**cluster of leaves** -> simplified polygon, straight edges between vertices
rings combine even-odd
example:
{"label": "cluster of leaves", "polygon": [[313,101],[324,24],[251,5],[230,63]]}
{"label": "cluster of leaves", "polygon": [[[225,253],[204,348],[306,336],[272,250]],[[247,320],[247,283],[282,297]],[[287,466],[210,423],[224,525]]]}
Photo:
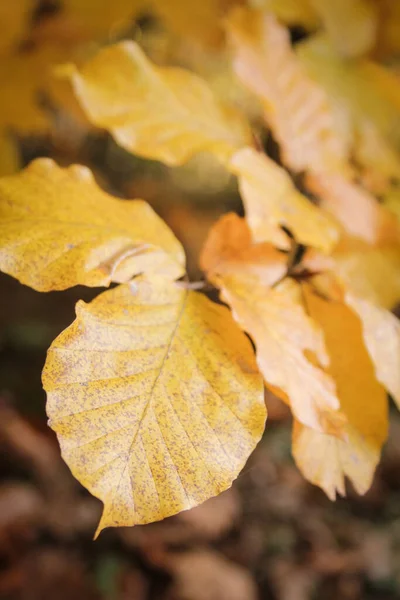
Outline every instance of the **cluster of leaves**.
{"label": "cluster of leaves", "polygon": [[[119,201],[98,188],[89,169],[77,165],[63,170],[49,159],[38,159],[20,173],[0,179],[0,269],[39,291],[60,290],[76,285],[101,286],[120,283],[88,304],[78,302],[76,320],[51,344],[43,374],[50,426],[56,431],[64,458],[75,476],[105,504],[99,528],[152,522],[191,507],[228,488],[261,437],[265,426],[264,384],[289,405],[293,414],[293,457],[306,478],[323,488],[330,497],[345,493],[344,480],[347,476],[360,494],[369,488],[388,431],[388,392],[400,406],[400,324],[390,310],[400,299],[400,225],[398,220],[400,172],[400,80],[390,62],[398,49],[400,17],[396,1],[267,0],[252,4],[212,0],[196,5],[178,0],[145,3],[179,35],[187,35],[230,56],[236,78],[259,99],[257,114],[279,143],[283,163],[303,186],[300,192],[289,172],[259,149],[248,114],[221,100],[204,79],[182,67],[154,65],[134,40],[106,46],[81,65],[69,64],[58,70],[68,79],[89,123],[106,130],[129,152],[176,167],[198,153],[211,153],[237,180],[246,215],[225,214],[210,231],[199,261],[206,278],[229,308],[211,301],[186,280],[184,250],[169,229],[143,200]],[[96,3],[65,0],[65,10],[53,15],[39,33],[47,40],[78,14],[93,36],[105,29]],[[121,28],[144,3],[122,0],[110,4],[105,22]],[[293,48],[286,24],[301,25],[309,35]]]}

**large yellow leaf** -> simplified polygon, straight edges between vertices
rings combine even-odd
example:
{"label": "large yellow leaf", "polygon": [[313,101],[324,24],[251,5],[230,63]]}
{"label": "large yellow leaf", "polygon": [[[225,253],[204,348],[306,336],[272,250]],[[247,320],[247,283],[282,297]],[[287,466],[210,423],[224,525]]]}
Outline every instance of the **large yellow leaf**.
{"label": "large yellow leaf", "polygon": [[325,301],[304,285],[304,292],[309,313],[316,323],[322,328],[330,359],[330,365],[328,369],[335,381],[342,411],[347,418],[347,424],[345,428],[346,438],[342,440],[328,435],[324,435],[297,422],[294,426],[293,435],[293,454],[299,468],[307,479],[323,488],[330,498],[335,499],[336,492],[345,495],[344,479],[345,475],[351,480],[358,493],[363,494],[370,487],[375,469],[379,461],[382,446],[386,438],[388,425],[386,393],[376,379],[373,366],[362,339],[361,323],[354,313],[344,303]]}
{"label": "large yellow leaf", "polygon": [[67,169],[59,168],[51,159],[38,159],[19,174],[0,179],[0,269],[39,291],[64,289],[79,284],[93,286],[107,285],[112,281],[127,281],[135,274],[145,271],[159,271],[174,277],[180,277],[184,269],[184,254],[181,246],[167,227],[144,201],[125,202],[111,197],[97,186],[89,169],[81,166],[74,166]]}
{"label": "large yellow leaf", "polygon": [[365,343],[375,367],[377,379],[381,382],[393,397],[400,409],[400,323],[398,319],[386,309],[376,306],[364,299],[358,298],[351,294],[346,294],[346,303],[356,312],[362,322],[363,334]]}
{"label": "large yellow leaf", "polygon": [[328,94],[334,109],[335,124],[342,137],[347,140],[349,156],[354,155],[357,161],[365,171],[366,179],[375,180],[379,177],[389,182],[393,177],[400,178],[400,80],[386,68],[366,60],[345,60],[338,55],[334,47],[324,36],[319,35],[297,45],[297,54],[309,74]]}
{"label": "large yellow leaf", "polygon": [[290,45],[289,34],[285,27],[281,26],[272,15],[265,11],[252,11],[238,8],[232,15],[229,22],[229,31],[234,49],[234,67],[237,74],[244,84],[260,98],[265,108],[265,117],[282,149],[284,162],[296,171],[348,171],[346,142],[336,131],[334,118],[324,91],[308,77]]}
{"label": "large yellow leaf", "polygon": [[158,277],[150,279],[140,278],[102,294],[90,304],[77,303],[77,320],[55,340],[49,351],[42,380],[48,395],[47,410],[51,426],[57,433],[63,456],[76,478],[104,503],[104,510],[98,530],[111,526],[126,526],[158,520],[194,506],[229,488],[262,435],[266,414],[263,397],[262,377],[258,374],[250,343],[235,325],[227,309],[208,300],[205,296]]}
{"label": "large yellow leaf", "polygon": [[326,213],[314,205],[296,189],[286,171],[265,155],[250,148],[245,148],[235,153],[228,168],[239,177],[239,186],[245,207],[246,216],[255,241],[260,242],[266,241],[271,242],[279,247],[286,248],[290,246],[288,237],[280,227],[284,226],[290,230],[298,242],[313,246],[327,252],[333,248],[339,237],[339,230],[334,220]]}
{"label": "large yellow leaf", "polygon": [[342,55],[352,57],[361,55],[367,53],[375,44],[378,26],[378,16],[377,3],[372,0],[310,0],[311,4],[320,17],[324,27],[327,31],[336,48]]}
{"label": "large yellow leaf", "polygon": [[180,68],[167,67],[161,68],[150,63],[138,45],[133,42],[125,42],[103,49],[79,71],[73,67],[70,74],[76,94],[89,118],[95,125],[110,130],[118,143],[131,152],[172,165],[182,164],[194,154],[204,151],[212,152],[225,161],[240,147],[249,142],[250,134],[246,123],[239,114],[218,102],[205,82],[195,75]]}
{"label": "large yellow leaf", "polygon": [[[235,320],[253,339],[257,352],[257,362],[267,384],[281,390],[287,395],[293,412],[300,421],[320,431],[328,431],[340,435],[343,422],[340,413],[336,412],[339,406],[333,381],[319,366],[328,362],[321,333],[303,309],[299,286],[294,281],[288,280],[271,289],[284,275],[286,268],[284,256],[266,244],[249,247],[247,240],[240,249],[236,234],[240,228],[245,235],[245,225],[228,216],[220,220],[211,231],[201,257],[201,264],[209,279],[220,288],[222,299],[231,307]],[[230,241],[234,242],[229,249]]]}

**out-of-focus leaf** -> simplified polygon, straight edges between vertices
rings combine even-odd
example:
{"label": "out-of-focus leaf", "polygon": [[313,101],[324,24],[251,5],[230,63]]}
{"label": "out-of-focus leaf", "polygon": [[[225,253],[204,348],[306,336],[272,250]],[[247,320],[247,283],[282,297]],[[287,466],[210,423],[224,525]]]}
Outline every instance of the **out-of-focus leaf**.
{"label": "out-of-focus leaf", "polygon": [[177,284],[156,276],[150,279],[142,278],[101,294],[92,304],[78,303],[76,321],[58,337],[50,348],[43,376],[44,386],[48,394],[47,410],[51,426],[57,433],[64,458],[78,480],[104,502],[104,510],[97,532],[108,526],[126,526],[158,520],[194,506],[230,487],[263,433],[266,415],[263,397],[262,379],[257,371],[251,344],[237,327],[226,308],[211,302],[204,295],[186,290]]}
{"label": "out-of-focus leaf", "polygon": [[109,130],[120,145],[130,151],[145,157],[159,160],[171,165],[180,165],[198,152],[209,151],[225,161],[239,148],[249,142],[250,133],[246,122],[238,113],[218,102],[205,82],[193,74],[182,69],[169,67],[161,68],[151,64],[137,44],[130,42],[124,42],[103,49],[79,71],[73,67],[70,74],[76,94],[89,118],[95,125]]}
{"label": "out-of-focus leaf", "polygon": [[184,256],[182,247],[167,227],[144,201],[126,202],[111,197],[97,186],[91,173],[86,167],[78,166],[62,169],[49,159],[38,159],[20,174],[0,179],[0,269],[39,291],[60,290],[79,284],[91,286],[106,286],[112,281],[122,282],[129,280],[135,274],[146,271],[156,271],[165,273],[172,277],[180,277],[184,269]]}
{"label": "out-of-focus leaf", "polygon": [[[231,307],[235,320],[253,339],[257,352],[257,362],[267,384],[283,391],[288,398],[293,412],[297,419],[315,429],[340,435],[343,424],[342,416],[337,411],[339,406],[333,381],[319,366],[326,366],[328,361],[321,333],[303,309],[299,287],[295,282],[287,280],[275,287],[271,288],[286,272],[285,256],[267,244],[249,245],[249,233],[243,220],[229,216],[221,219],[211,231],[201,257],[201,264],[209,279],[220,288],[222,299]],[[308,359],[315,356],[315,361]]]}
{"label": "out-of-focus leaf", "polygon": [[348,141],[349,157],[353,155],[366,173],[367,178],[374,180],[378,175],[389,183],[391,178],[400,176],[400,79],[380,65],[365,60],[351,61],[342,59],[324,36],[320,35],[303,42],[297,46],[297,53],[302,63],[314,80],[325,89],[334,108],[336,126],[342,137]]}
{"label": "out-of-focus leaf", "polygon": [[345,56],[351,57],[363,55],[371,50],[376,40],[378,25],[378,3],[373,0],[310,0],[311,4],[321,19],[323,25],[339,53]]}
{"label": "out-of-focus leaf", "polygon": [[234,155],[230,164],[231,171],[239,177],[239,186],[245,207],[246,215],[255,242],[269,241],[281,248],[288,248],[290,245],[288,237],[280,227],[284,226],[289,229],[298,242],[326,251],[331,250],[339,239],[339,229],[330,215],[317,207],[297,190],[285,170],[272,161],[269,157],[250,148],[244,148]]}
{"label": "out-of-focus leaf", "polygon": [[363,494],[369,489],[376,466],[379,461],[382,446],[386,438],[388,425],[386,393],[376,379],[372,362],[363,342],[361,324],[356,315],[342,302],[331,302],[323,299],[304,286],[307,309],[312,318],[322,328],[330,360],[329,371],[336,383],[341,409],[347,419],[345,430],[346,438],[340,439],[315,431],[295,421],[293,433],[293,454],[299,468],[306,478],[323,489],[331,499],[335,499],[336,493],[345,495],[344,476],[350,479],[358,493]]}
{"label": "out-of-focus leaf", "polygon": [[351,294],[346,294],[346,303],[355,311],[361,320],[362,324],[364,340],[369,353],[375,366],[377,379],[381,382],[393,397],[400,409],[400,321],[391,313],[387,310],[376,306],[362,298],[358,298]]}
{"label": "out-of-focus leaf", "polygon": [[28,29],[30,19],[35,6],[34,0],[17,0],[10,2],[3,0],[0,4],[0,53],[3,53],[17,46],[22,40]]}
{"label": "out-of-focus leaf", "polygon": [[346,140],[336,131],[334,119],[326,93],[307,76],[306,72],[291,47],[288,31],[271,15],[265,11],[237,9],[230,18],[228,28],[234,51],[234,68],[241,81],[260,98],[264,106],[266,119],[282,149],[284,162],[291,168],[297,171],[309,170],[313,172],[338,171],[348,172]]}
{"label": "out-of-focus leaf", "polygon": [[312,0],[252,0],[251,5],[255,8],[262,9],[274,14],[279,20],[288,25],[293,26],[300,25],[308,29],[313,29],[317,27],[318,23],[318,17],[312,6]]}

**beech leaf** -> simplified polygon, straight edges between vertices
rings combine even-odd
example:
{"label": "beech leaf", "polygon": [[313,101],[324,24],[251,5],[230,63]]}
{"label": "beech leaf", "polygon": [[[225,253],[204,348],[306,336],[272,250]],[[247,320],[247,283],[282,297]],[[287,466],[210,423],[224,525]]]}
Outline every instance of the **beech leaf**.
{"label": "beech leaf", "polygon": [[263,433],[266,415],[262,379],[257,370],[250,342],[234,323],[227,308],[213,303],[204,296],[155,275],[150,279],[142,277],[101,294],[90,304],[78,302],[76,321],[54,341],[49,351],[43,375],[43,383],[48,395],[47,410],[51,426],[57,433],[63,456],[76,478],[105,504],[98,532],[109,526],[129,526],[158,520],[194,506],[230,487]]}
{"label": "beech leaf", "polygon": [[253,235],[254,241],[259,242],[268,241],[282,248],[290,248],[290,240],[281,228],[282,225],[290,230],[298,242],[326,251],[331,250],[338,240],[340,231],[335,222],[329,215],[315,205],[297,190],[287,172],[264,154],[250,148],[244,148],[236,153],[231,160],[230,169],[239,179],[239,185],[246,212],[246,217]]}
{"label": "beech leaf", "polygon": [[157,159],[169,165],[181,165],[197,152],[210,151],[225,162],[239,148],[250,141],[250,134],[246,121],[239,113],[217,101],[208,85],[196,75],[180,68],[155,66],[146,57],[138,45],[130,40],[103,49],[79,71],[73,67],[65,67],[65,71],[70,75],[77,96],[91,122],[95,125],[109,130],[119,144],[129,151],[151,159]]}
{"label": "beech leaf", "polygon": [[[221,219],[211,231],[201,257],[201,264],[209,279],[220,288],[222,298],[231,308],[235,320],[252,338],[256,346],[257,362],[266,384],[282,390],[287,397],[295,416],[302,422],[319,431],[329,431],[337,435],[341,434],[343,422],[333,380],[320,368],[328,363],[321,331],[304,311],[299,287],[293,280],[286,280],[272,288],[286,272],[285,257],[267,244],[255,245],[252,253],[246,242],[241,256],[237,240],[241,238],[237,234],[240,222],[228,216]],[[230,238],[235,243],[229,252],[228,245]],[[264,247],[264,264],[261,260],[261,247]],[[316,357],[312,363],[311,356]]]}
{"label": "beech leaf", "polygon": [[364,344],[360,321],[350,308],[341,302],[331,302],[323,299],[317,295],[307,286],[303,286],[308,311],[315,322],[322,328],[331,363],[327,369],[336,383],[341,410],[347,419],[344,439],[326,435],[295,422],[293,432],[293,454],[296,462],[305,477],[322,488],[333,501],[337,493],[345,495],[344,477],[348,476],[358,493],[363,494],[370,488],[375,469],[379,461],[382,446],[387,437],[388,423],[388,410],[386,393],[376,379],[373,364]]}
{"label": "beech leaf", "polygon": [[98,187],[89,169],[78,165],[63,170],[50,159],[38,159],[20,173],[0,179],[0,269],[39,291],[61,290],[78,284],[92,286],[107,286],[112,281],[121,282],[129,280],[135,274],[146,271],[157,271],[173,277],[180,277],[184,271],[184,255],[182,247],[162,220],[156,215],[148,204],[140,200],[129,202],[113,198]]}
{"label": "beech leaf", "polygon": [[227,26],[234,49],[234,68],[238,76],[245,85],[259,97],[263,105],[265,118],[282,150],[284,162],[295,171],[310,170],[314,172],[335,171],[348,172],[346,142],[336,131],[334,119],[327,95],[308,75],[290,45],[289,32],[269,12],[239,8],[232,13]]}

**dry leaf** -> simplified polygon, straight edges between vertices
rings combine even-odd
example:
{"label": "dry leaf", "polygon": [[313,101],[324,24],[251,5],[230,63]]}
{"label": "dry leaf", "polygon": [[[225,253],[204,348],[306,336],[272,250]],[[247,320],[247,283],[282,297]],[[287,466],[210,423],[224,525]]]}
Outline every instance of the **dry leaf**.
{"label": "dry leaf", "polygon": [[217,101],[205,82],[189,71],[172,67],[158,67],[150,63],[138,45],[133,42],[123,42],[103,49],[80,70],[67,67],[74,86],[75,92],[89,118],[95,125],[109,130],[119,144],[129,151],[145,157],[162,161],[169,165],[180,165],[198,152],[210,151],[225,162],[239,148],[249,142],[250,134],[245,120],[232,109],[224,106]]}
{"label": "dry leaf", "polygon": [[250,343],[235,325],[227,309],[211,302],[204,296],[155,275],[150,281],[143,277],[102,294],[90,304],[77,303],[77,320],[56,339],[50,348],[43,376],[44,386],[48,394],[47,410],[51,426],[57,433],[64,458],[78,480],[104,502],[104,511],[98,530],[111,526],[126,526],[158,520],[198,504],[228,488],[262,435],[265,421],[262,380],[257,371]]}
{"label": "dry leaf", "polygon": [[377,378],[393,397],[400,409],[400,321],[391,313],[385,309],[374,305],[364,299],[358,298],[351,294],[346,294],[346,303],[356,312],[362,323],[363,333],[365,344],[368,351],[374,364]]}
{"label": "dry leaf", "polygon": [[329,372],[335,380],[341,409],[347,419],[346,432],[346,439],[341,440],[332,436],[324,435],[295,421],[293,433],[293,454],[299,468],[307,479],[323,488],[330,498],[334,499],[337,493],[345,495],[344,477],[348,476],[358,493],[363,494],[369,489],[376,466],[379,462],[382,446],[387,436],[388,422],[388,411],[386,394],[376,379],[372,362],[363,343],[361,323],[354,313],[343,303],[324,300],[311,291],[307,286],[303,286],[307,309],[314,321],[322,328],[330,360]]}
{"label": "dry leaf", "polygon": [[229,169],[239,177],[239,186],[245,207],[246,216],[255,241],[259,242],[268,241],[279,247],[290,248],[290,242],[288,237],[280,227],[284,226],[289,229],[298,242],[326,251],[331,250],[339,239],[339,230],[334,220],[326,213],[314,205],[296,189],[287,172],[272,161],[269,157],[250,148],[245,148],[234,154]]}
{"label": "dry leaf", "polygon": [[378,178],[382,178],[388,182],[394,177],[398,178],[400,174],[400,81],[397,76],[381,65],[365,60],[345,60],[338,55],[335,49],[326,37],[319,35],[299,44],[296,48],[299,59],[315,82],[322,87],[329,96],[334,110],[335,126],[343,140],[347,140],[349,159],[353,155],[365,172],[365,177],[373,182]]}
{"label": "dry leaf", "polygon": [[291,47],[288,31],[268,12],[237,9],[232,15],[228,24],[228,29],[234,49],[234,68],[241,81],[260,98],[263,103],[266,119],[282,149],[284,162],[296,171],[310,170],[314,172],[337,171],[348,172],[346,142],[336,131],[334,118],[326,95],[323,90],[310,79]]}
{"label": "dry leaf", "polygon": [[336,48],[342,55],[350,57],[359,56],[366,53],[371,50],[376,40],[378,25],[378,12],[377,3],[372,0],[310,0],[311,4],[321,19],[323,24]]}
{"label": "dry leaf", "polygon": [[[245,234],[247,226],[238,219],[228,215],[222,218],[211,231],[201,256],[201,265],[207,274],[207,278],[220,288],[222,299],[231,307],[235,320],[252,338],[256,346],[258,366],[268,386],[281,389],[288,398],[293,412],[300,421],[320,431],[329,431],[340,435],[343,422],[340,414],[336,412],[339,406],[333,381],[318,366],[309,360],[313,354],[320,365],[326,366],[328,361],[321,333],[303,309],[299,287],[294,281],[286,280],[275,288],[271,288],[286,272],[285,256],[266,244],[249,247]],[[244,241],[241,255],[239,244],[241,236]],[[262,249],[265,249],[262,263]],[[230,239],[234,244],[229,247]]]}
{"label": "dry leaf", "polygon": [[112,281],[127,281],[135,274],[145,271],[163,272],[173,277],[180,277],[184,271],[184,255],[182,247],[167,227],[144,201],[126,202],[111,197],[97,186],[89,169],[78,165],[62,170],[51,159],[38,159],[19,174],[0,179],[0,269],[39,291],[60,290],[79,284],[91,286],[107,285]]}

